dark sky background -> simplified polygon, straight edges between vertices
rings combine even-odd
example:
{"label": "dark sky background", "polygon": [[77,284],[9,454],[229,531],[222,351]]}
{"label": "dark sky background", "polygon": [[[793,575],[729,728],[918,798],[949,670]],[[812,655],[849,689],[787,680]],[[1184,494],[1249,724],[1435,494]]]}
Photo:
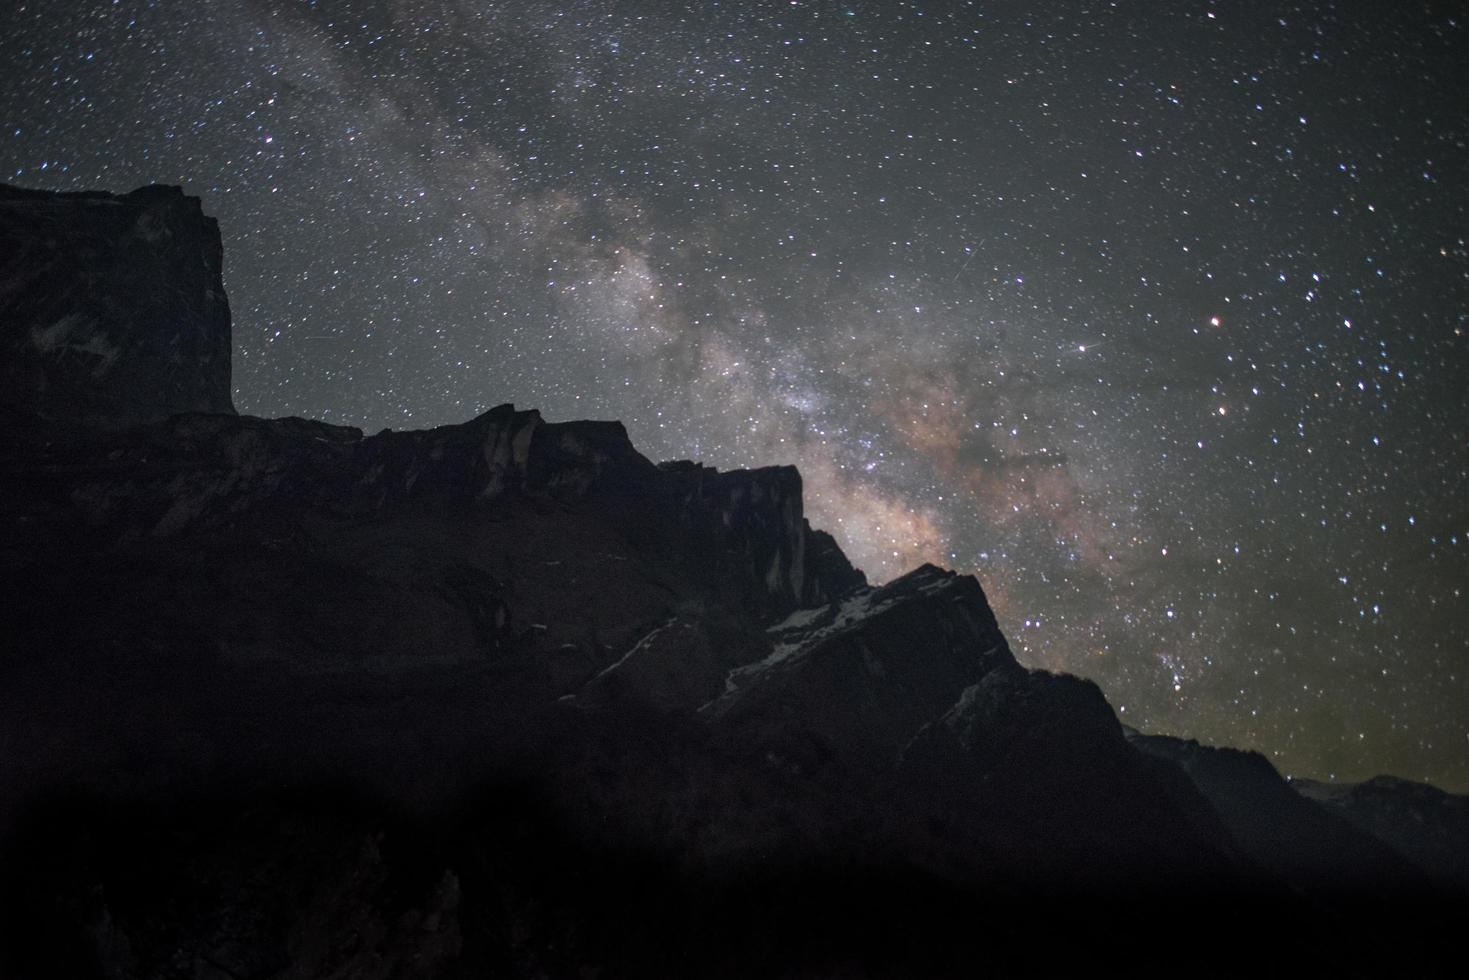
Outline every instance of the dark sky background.
{"label": "dark sky background", "polygon": [[33,188],[126,190],[150,182],[180,183],[222,221],[235,330],[235,400],[244,413],[314,417],[376,430],[455,423],[506,400],[553,418],[620,418],[650,458],[696,458],[725,468],[795,462],[805,476],[809,511],[877,581],[929,560],[979,575],[1022,662],[1095,678],[1129,725],[1263,750],[1287,774],[1356,779],[1387,771],[1469,792],[1469,147],[1469,15],[1461,3],[1107,2],[626,2],[81,0],[0,7],[0,179]]}

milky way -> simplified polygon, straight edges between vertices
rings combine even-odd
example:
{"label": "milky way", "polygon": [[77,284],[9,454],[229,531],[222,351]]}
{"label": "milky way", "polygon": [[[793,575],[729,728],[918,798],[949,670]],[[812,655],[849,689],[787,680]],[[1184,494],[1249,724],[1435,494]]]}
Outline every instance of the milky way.
{"label": "milky way", "polygon": [[1456,4],[1204,3],[995,3],[241,2],[8,3],[0,14],[0,180],[66,190],[180,183],[222,221],[235,330],[235,402],[250,414],[307,416],[374,429],[455,423],[506,400],[555,418],[620,418],[645,454],[732,467],[795,462],[805,476],[809,511],[877,581],[929,560],[978,574],[1023,662],[1096,678],[1128,725],[1264,750],[1285,773],[1357,779],[1385,770],[1469,791],[1469,395],[1469,149],[1465,23]]}

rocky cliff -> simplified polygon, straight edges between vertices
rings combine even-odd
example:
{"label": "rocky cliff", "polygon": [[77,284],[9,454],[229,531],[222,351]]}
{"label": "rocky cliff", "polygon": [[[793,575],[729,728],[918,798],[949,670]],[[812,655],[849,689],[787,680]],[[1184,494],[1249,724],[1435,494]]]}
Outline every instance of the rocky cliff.
{"label": "rocky cliff", "polygon": [[121,196],[103,193],[53,194],[0,186],[0,404],[50,418],[119,425],[158,420],[179,412],[232,413],[230,313],[222,281],[222,247],[218,223],[203,214],[200,202],[174,187],[149,186]]}
{"label": "rocky cliff", "polygon": [[[1037,962],[1180,949],[1179,902],[1197,923],[1247,902],[1253,939],[1321,937],[1364,919],[1418,944],[1437,936],[1456,880],[1427,874],[1371,829],[1297,793],[1259,758],[1126,733],[1094,684],[1018,665],[976,579],[929,566],[874,588],[803,515],[800,475],[790,466],[724,473],[690,462],[651,464],[615,422],[552,422],[505,404],[459,426],[376,434],[304,420],[243,418],[229,410],[228,331],[214,225],[175,190],[150,188],[121,197],[7,191],[6,379],[16,379],[0,416],[2,629],[0,668],[0,873],[7,975],[250,977],[952,975],[1037,969]],[[1080,945],[1066,953],[1041,943],[1056,928]]]}

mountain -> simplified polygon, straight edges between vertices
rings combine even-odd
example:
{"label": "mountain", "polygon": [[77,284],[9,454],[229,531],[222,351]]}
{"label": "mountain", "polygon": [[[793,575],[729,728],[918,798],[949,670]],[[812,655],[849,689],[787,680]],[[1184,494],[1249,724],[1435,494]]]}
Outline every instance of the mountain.
{"label": "mountain", "polygon": [[1234,841],[1259,865],[1277,870],[1301,892],[1346,891],[1361,895],[1391,895],[1401,888],[1420,888],[1419,874],[1402,855],[1376,835],[1301,794],[1259,753],[1200,745],[1195,741],[1163,736],[1147,736],[1128,731],[1129,740],[1145,754],[1178,763],[1219,814]]}
{"label": "mountain", "polygon": [[232,413],[230,313],[222,282],[223,249],[217,223],[204,215],[198,198],[186,198],[178,187],[148,186],[120,196],[102,193],[60,194],[0,186],[0,304],[5,316],[0,342],[0,405],[31,410],[45,417],[117,426],[159,420],[180,412]]}
{"label": "mountain", "polygon": [[1459,891],[1469,893],[1469,797],[1445,793],[1434,786],[1381,775],[1359,784],[1330,784],[1304,779],[1293,780],[1291,785],[1305,797],[1317,802],[1361,831],[1381,840],[1432,878]]}
{"label": "mountain", "polygon": [[[0,423],[3,621],[0,676],[0,944],[6,977],[896,976],[1028,972],[1185,956],[1204,969],[1246,964],[1275,942],[1274,964],[1366,963],[1431,948],[1446,937],[1463,882],[1424,867],[1463,842],[1463,824],[1446,816],[1421,848],[1406,821],[1373,818],[1294,790],[1261,757],[1126,731],[1094,683],[1018,664],[976,578],[929,566],[874,587],[804,515],[800,474],[790,466],[731,472],[643,458],[618,422],[552,422],[505,404],[458,426],[374,434],[312,421],[238,416],[229,401],[229,325],[216,224],[176,188],[68,196],[0,187],[0,322],[7,361]],[[1420,798],[1422,788],[1380,784],[1383,799]]]}

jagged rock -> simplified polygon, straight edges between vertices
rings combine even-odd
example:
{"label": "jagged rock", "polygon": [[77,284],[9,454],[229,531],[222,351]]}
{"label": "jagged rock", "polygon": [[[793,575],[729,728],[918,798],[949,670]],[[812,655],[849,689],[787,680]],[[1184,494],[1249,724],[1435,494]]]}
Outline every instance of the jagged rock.
{"label": "jagged rock", "polygon": [[965,688],[955,703],[921,738],[944,739],[964,753],[979,771],[991,777],[1017,765],[1073,775],[1085,773],[1124,753],[1125,745],[1121,727],[1096,685],[1071,676],[1024,670],[1012,662],[986,675],[980,682]]}
{"label": "jagged rock", "polygon": [[711,635],[711,625],[703,618],[686,619],[674,617],[645,634],[614,662],[596,673],[574,697],[583,703],[601,703],[630,700],[664,711],[692,711],[716,694],[728,670],[731,650],[749,650],[749,641],[742,643],[730,636],[718,637]]}
{"label": "jagged rock", "polygon": [[230,313],[222,282],[222,246],[217,221],[204,215],[199,199],[185,196],[178,187],[149,186],[121,196],[103,193],[57,194],[0,186],[0,405],[54,419],[116,426],[153,421],[181,412],[232,413]]}
{"label": "jagged rock", "polygon": [[538,496],[563,502],[584,498],[595,490],[605,494],[646,495],[655,477],[654,467],[633,448],[621,423],[589,421],[545,424],[538,411],[519,411],[509,404],[496,407],[468,423],[412,432],[385,431],[363,441],[354,461],[353,510],[372,512],[393,508],[488,504],[511,495]]}
{"label": "jagged rock", "polygon": [[794,467],[771,467],[757,470],[725,472],[685,460],[660,464],[681,504],[683,525],[689,530],[688,547],[714,560],[715,570],[747,583],[745,600],[776,613],[823,603],[866,584],[865,576],[850,565],[828,534],[813,532],[804,517],[801,476]]}
{"label": "jagged rock", "polygon": [[0,446],[61,525],[79,522],[113,539],[165,538],[212,528],[264,505],[355,519],[443,508],[485,507],[507,498],[534,497],[563,502],[584,498],[594,490],[608,494],[648,495],[656,470],[630,444],[619,422],[542,423],[539,413],[502,405],[467,423],[405,433],[387,431],[365,438],[360,430],[297,419],[264,420],[251,417],[187,414],[113,434],[31,426],[17,445],[14,428]]}
{"label": "jagged rock", "polygon": [[699,710],[709,723],[750,747],[778,759],[795,732],[803,739],[815,735],[849,765],[862,768],[891,766],[907,738],[954,701],[962,690],[996,668],[1014,662],[976,579],[926,565],[880,588],[862,588],[827,606],[802,610],[769,628],[772,650],[762,659],[729,672],[724,693]]}
{"label": "jagged rock", "polygon": [[[308,595],[322,588],[322,567],[346,561],[336,581],[353,581],[378,561],[360,554],[395,536],[389,528],[435,516],[435,529],[446,519],[466,532],[446,546],[437,532],[428,535],[441,556],[453,553],[460,565],[484,569],[483,578],[506,582],[483,600],[502,608],[510,589],[520,592],[515,611],[495,612],[497,635],[509,629],[538,650],[565,689],[622,654],[620,644],[647,628],[681,596],[691,603],[711,594],[764,609],[790,607],[795,593],[822,589],[821,565],[807,573],[796,567],[772,594],[763,576],[752,580],[743,558],[763,548],[772,554],[801,554],[809,528],[789,519],[790,501],[762,491],[776,470],[719,474],[732,494],[751,487],[735,518],[726,523],[716,501],[687,494],[684,483],[664,476],[632,447],[619,423],[544,423],[538,414],[503,405],[466,424],[364,437],[359,430],[294,419],[268,420],[219,415],[184,415],[115,433],[44,424],[11,425],[0,440],[0,456],[18,481],[0,508],[12,533],[6,553],[16,563],[59,549],[180,539],[189,549],[216,536],[264,531],[280,565],[276,579],[291,579],[303,549],[287,543],[311,529]],[[717,541],[702,536],[709,524],[723,528]],[[666,591],[654,581],[678,581],[679,587]],[[369,608],[359,621],[377,621]],[[371,608],[393,608],[379,598]]]}

